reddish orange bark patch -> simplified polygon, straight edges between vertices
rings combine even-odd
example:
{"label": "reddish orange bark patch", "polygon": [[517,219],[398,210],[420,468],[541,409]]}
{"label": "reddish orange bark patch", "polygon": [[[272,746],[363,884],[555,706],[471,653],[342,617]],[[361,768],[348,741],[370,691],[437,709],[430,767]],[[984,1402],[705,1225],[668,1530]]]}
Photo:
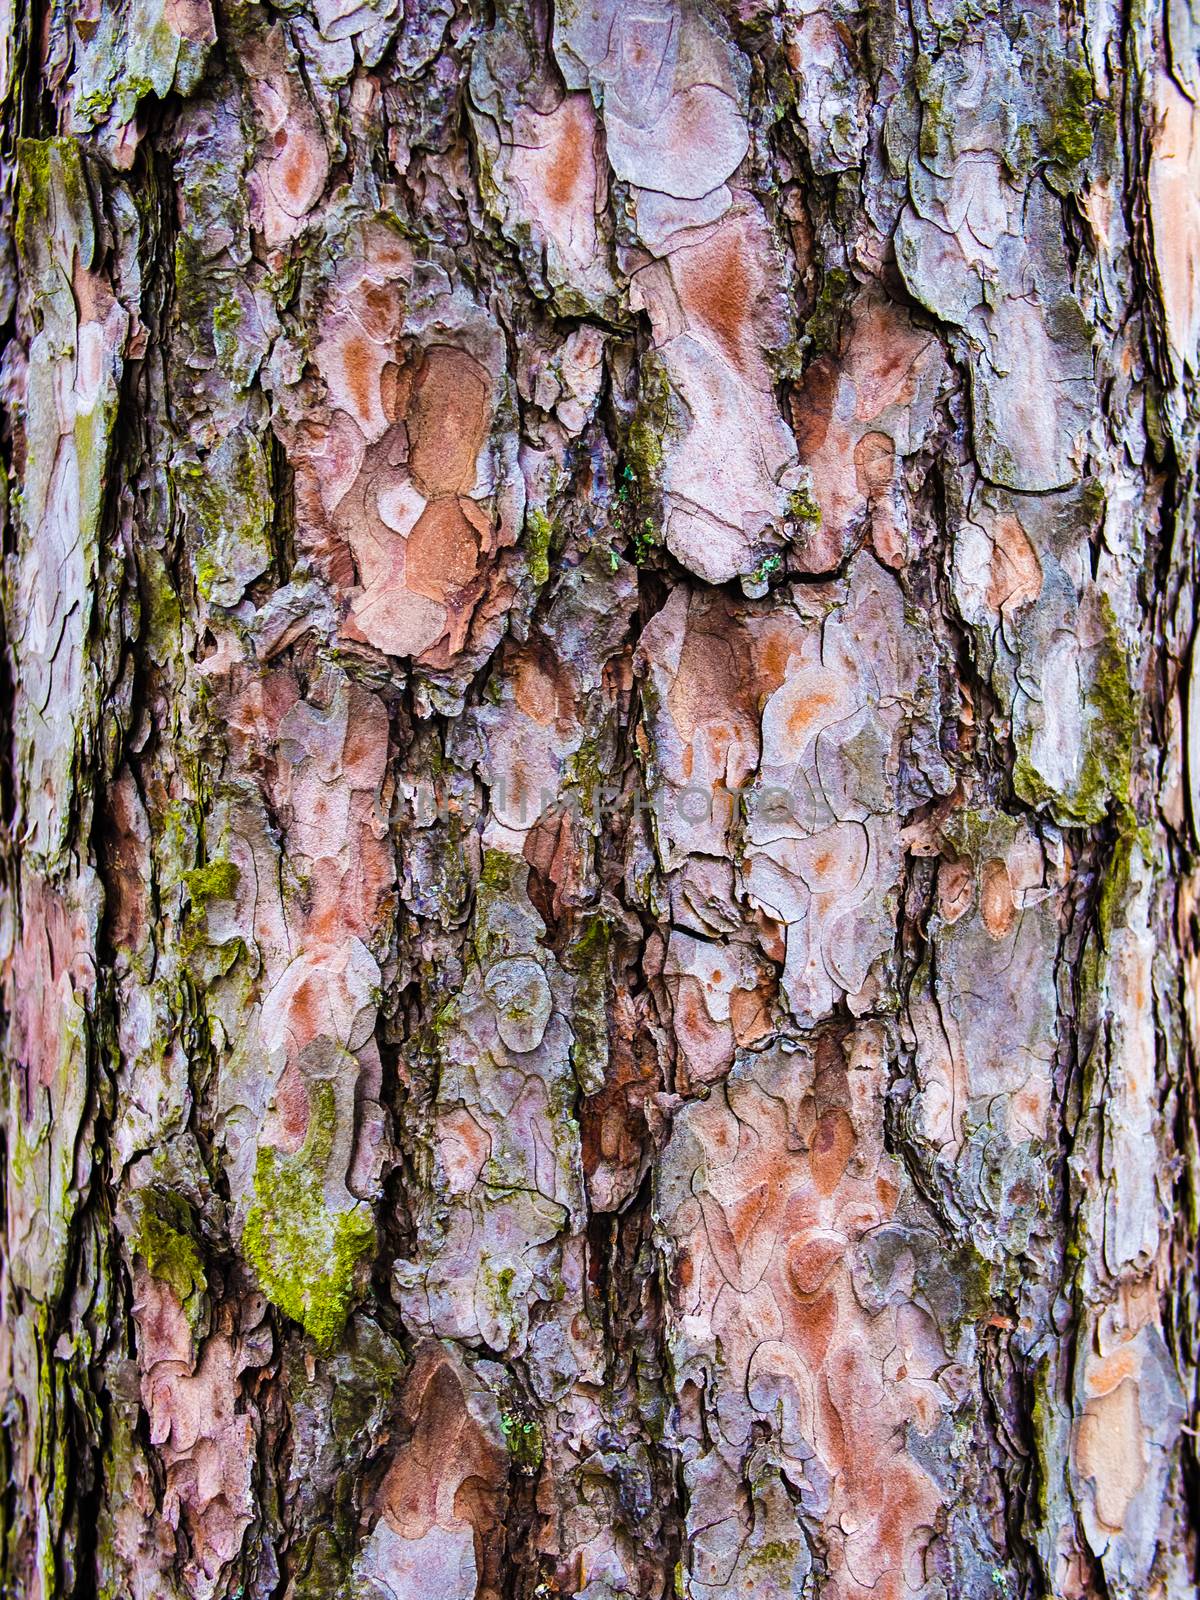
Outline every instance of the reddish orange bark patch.
{"label": "reddish orange bark patch", "polygon": [[383,1515],[404,1538],[421,1539],[435,1526],[469,1526],[473,1534],[480,1595],[498,1593],[499,1562],[502,1550],[508,1464],[507,1451],[484,1431],[468,1403],[467,1380],[449,1354],[434,1341],[420,1344],[401,1399],[401,1419],[410,1431],[407,1442],[397,1453],[380,1488],[377,1503]]}
{"label": "reddish orange bark patch", "polygon": [[1016,910],[1011,880],[1007,864],[998,857],[985,862],[981,876],[981,912],[986,929],[991,937],[998,940],[1004,938],[1010,931],[1015,920]]}
{"label": "reddish orange bark patch", "polygon": [[467,353],[444,345],[430,348],[415,381],[407,417],[410,445],[410,471],[427,497],[445,494],[466,494],[474,487],[476,462],[486,434],[488,383],[482,367]]}
{"label": "reddish orange bark patch", "polygon": [[810,1163],[815,1186],[823,1196],[832,1193],[844,1174],[855,1145],[854,1127],[845,1111],[838,1108],[824,1114],[819,1121],[813,1136]]}
{"label": "reddish orange bark patch", "polygon": [[446,497],[431,502],[414,527],[407,544],[407,587],[414,592],[443,602],[469,585],[478,572],[479,546],[475,531],[461,509],[457,498]]}
{"label": "reddish orange bark patch", "polygon": [[546,195],[555,206],[565,206],[575,200],[582,183],[588,176],[591,137],[587,125],[578,116],[568,116],[559,120],[560,134],[555,142],[546,174]]}
{"label": "reddish orange bark patch", "polygon": [[689,306],[704,327],[713,334],[732,365],[740,369],[744,361],[745,342],[749,334],[753,292],[752,280],[743,256],[744,241],[740,232],[724,232],[696,251],[687,276],[687,295]]}
{"label": "reddish orange bark patch", "polygon": [[1043,578],[1041,564],[1034,548],[1019,520],[1014,515],[997,516],[992,532],[993,545],[990,565],[987,601],[993,612],[1009,609],[1036,598],[1041,592]]}

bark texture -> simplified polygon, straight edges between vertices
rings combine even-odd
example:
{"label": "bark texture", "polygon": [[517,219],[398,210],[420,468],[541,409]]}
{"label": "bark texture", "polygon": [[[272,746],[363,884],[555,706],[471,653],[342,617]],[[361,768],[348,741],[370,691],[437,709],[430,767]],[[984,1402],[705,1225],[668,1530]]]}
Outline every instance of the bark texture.
{"label": "bark texture", "polygon": [[3,826],[3,1593],[27,1600],[616,1600],[1182,1599],[1196,1593],[1197,1155],[1200,755],[1194,626],[1200,275],[1200,17],[1194,2],[1004,6],[985,0],[278,0],[12,0],[0,7],[4,511]]}

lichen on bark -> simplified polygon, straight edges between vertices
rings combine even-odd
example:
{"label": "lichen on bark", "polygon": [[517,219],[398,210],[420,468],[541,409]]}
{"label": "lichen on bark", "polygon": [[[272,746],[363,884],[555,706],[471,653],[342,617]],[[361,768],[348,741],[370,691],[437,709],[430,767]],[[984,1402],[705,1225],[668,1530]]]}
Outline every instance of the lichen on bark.
{"label": "lichen on bark", "polygon": [[539,1600],[543,1598],[1181,1600],[1197,1588],[1196,1482],[1200,757],[1194,602],[1200,281],[1200,31],[1187,9],[733,0],[292,0],[273,9],[240,0],[52,0],[0,14],[0,428],[4,665],[0,673],[0,1155],[7,1251],[0,1287],[0,1590],[34,1600]]}
{"label": "lichen on bark", "polygon": [[314,1089],[304,1146],[292,1157],[265,1147],[258,1152],[252,1200],[247,1213],[243,1235],[245,1254],[267,1296],[289,1317],[303,1325],[320,1350],[328,1350],[341,1334],[354,1297],[356,1269],[376,1245],[375,1227],[369,1208],[358,1202],[339,1212],[331,1208],[325,1192],[327,1166],[333,1147],[336,1117],[332,1087],[323,1083]]}

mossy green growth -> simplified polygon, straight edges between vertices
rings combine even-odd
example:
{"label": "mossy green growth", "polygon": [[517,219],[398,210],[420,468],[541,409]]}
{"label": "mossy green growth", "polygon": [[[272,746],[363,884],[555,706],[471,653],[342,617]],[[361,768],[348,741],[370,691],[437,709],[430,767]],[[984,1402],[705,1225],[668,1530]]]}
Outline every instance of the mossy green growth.
{"label": "mossy green growth", "polygon": [[288,1591],[295,1600],[342,1600],[346,1594],[352,1566],[351,1558],[341,1550],[331,1529],[319,1526],[292,1551],[293,1579]]}
{"label": "mossy green growth", "polygon": [[643,361],[640,371],[640,388],[637,406],[625,440],[625,460],[639,499],[646,499],[655,489],[664,454],[664,441],[670,426],[671,391],[665,368],[660,361],[648,357]]}
{"label": "mossy green growth", "polygon": [[822,513],[820,507],[809,488],[805,486],[790,493],[787,500],[788,516],[794,520],[813,526],[819,526],[822,521]]}
{"label": "mossy green growth", "polygon": [[262,355],[262,348],[252,328],[246,328],[244,309],[233,291],[212,305],[211,319],[213,348],[220,371],[237,390],[244,391],[249,387],[257,373]]}
{"label": "mossy green growth", "polygon": [[116,406],[115,391],[106,385],[101,390],[100,402],[90,410],[78,412],[72,429],[77,461],[79,506],[78,515],[80,534],[86,550],[94,551],[104,502],[107,471]]}
{"label": "mossy green growth", "polygon": [[[43,1483],[48,1485],[45,1508],[53,1528],[61,1527],[69,1478],[67,1471],[67,1429],[59,1423],[67,1414],[67,1386],[68,1362],[56,1355],[49,1334],[49,1309],[44,1305],[34,1312],[37,1356],[37,1406],[38,1426],[34,1429],[36,1466]],[[43,1540],[40,1554],[41,1594],[58,1593],[56,1556],[57,1546],[53,1539]]]}
{"label": "mossy green growth", "polygon": [[1102,483],[1098,478],[1093,477],[1084,481],[1079,492],[1081,510],[1089,528],[1098,531],[1102,528],[1108,502],[1108,498]]}
{"label": "mossy green growth", "polygon": [[1009,179],[1019,186],[1024,186],[1036,162],[1038,150],[1035,134],[1028,124],[1022,123],[1013,133],[1003,153],[1004,166]]}
{"label": "mossy green growth", "polygon": [[634,532],[634,561],[639,567],[647,565],[654,553],[661,545],[661,531],[651,517],[645,517],[640,525]]}
{"label": "mossy green growth", "polygon": [[269,1148],[259,1149],[254,1182],[254,1199],[247,1214],[243,1238],[244,1249],[264,1293],[285,1315],[302,1324],[322,1352],[330,1351],[342,1334],[355,1294],[356,1268],[376,1247],[376,1231],[370,1208],[360,1201],[344,1212],[331,1212],[325,1194],[325,1179],[336,1128],[336,1110],[332,1083],[311,1084],[309,1126],[303,1149],[291,1157]]}
{"label": "mossy green growth", "polygon": [[244,315],[242,307],[235,295],[231,294],[214,304],[212,315],[214,333],[217,337],[231,339],[235,338]]}
{"label": "mossy green growth", "polygon": [[241,874],[234,863],[220,858],[183,872],[180,877],[190,897],[180,943],[180,952],[192,977],[205,987],[229,973],[236,961],[247,952],[244,941],[239,936],[215,942],[211,937],[207,912],[211,905],[234,900]]}
{"label": "mossy green growth", "polygon": [[194,569],[197,589],[204,599],[219,605],[234,605],[250,582],[269,567],[272,557],[270,530],[272,508],[269,470],[263,447],[256,436],[241,429],[229,435],[203,463],[177,462],[172,470],[174,486],[196,540]]}
{"label": "mossy green growth", "polygon": [[572,1069],[580,1091],[586,1095],[594,1094],[604,1086],[609,1060],[609,1044],[607,1018],[607,994],[610,929],[606,918],[598,915],[589,919],[566,953],[565,965],[576,977],[576,989],[571,1021],[574,1037],[571,1052]]}
{"label": "mossy green growth", "polygon": [[813,310],[805,323],[805,331],[813,351],[818,353],[832,349],[837,337],[841,317],[851,286],[850,274],[841,268],[832,268],[825,273]]}
{"label": "mossy green growth", "polygon": [[489,899],[508,896],[513,890],[523,864],[517,858],[497,849],[486,849],[483,856],[479,880],[479,890],[486,893]]}
{"label": "mossy green growth", "polygon": [[109,86],[94,91],[82,97],[78,103],[79,120],[86,120],[94,127],[106,120],[112,109],[115,99],[115,91]]}
{"label": "mossy green growth", "polygon": [[653,419],[644,413],[640,413],[631,425],[628,436],[628,453],[631,469],[641,485],[652,481],[663,459],[662,438]]}
{"label": "mossy green growth", "polygon": [[[145,1466],[141,1443],[137,1435],[138,1403],[134,1397],[123,1398],[110,1392],[106,1406],[102,1465],[103,1481],[110,1485],[134,1483]],[[101,1500],[96,1535],[96,1600],[128,1600],[129,1594],[123,1560],[118,1553],[117,1526],[121,1504],[120,1496],[110,1493]]]}
{"label": "mossy green growth", "polygon": [[1167,450],[1167,434],[1158,395],[1155,391],[1152,379],[1148,378],[1143,392],[1144,412],[1146,432],[1156,464],[1161,465],[1165,459]]}
{"label": "mossy green growth", "polygon": [[750,1552],[746,1565],[764,1567],[773,1566],[795,1562],[800,1549],[799,1541],[790,1541],[774,1540],[763,1544]]}
{"label": "mossy green growth", "polygon": [[[1037,1363],[1032,1375],[1033,1398],[1031,1412],[1033,1447],[1031,1481],[1031,1501],[1036,1514],[1036,1526],[1046,1528],[1051,1512],[1051,1487],[1061,1480],[1060,1443],[1064,1431],[1063,1422],[1052,1389],[1054,1371],[1050,1358],[1044,1357]],[[1057,1461],[1060,1471],[1054,1470]]]}
{"label": "mossy green growth", "polygon": [[600,743],[596,734],[587,734],[581,739],[579,747],[568,762],[568,784],[576,791],[583,816],[597,822],[599,818],[598,808],[602,798],[604,773],[601,762]]}
{"label": "mossy green growth", "polygon": [[532,1474],[540,1468],[544,1455],[544,1446],[540,1427],[536,1420],[524,1418],[514,1411],[502,1410],[500,1416],[500,1423],[508,1451],[519,1471]]}
{"label": "mossy green growth", "polygon": [[176,319],[202,350],[211,345],[213,282],[210,269],[198,244],[186,233],[180,233],[175,241],[173,283],[173,306]]}
{"label": "mossy green growth", "polygon": [[946,1251],[931,1252],[917,1259],[914,1281],[937,1324],[948,1349],[956,1346],[964,1328],[981,1323],[995,1311],[1004,1293],[998,1269],[968,1240],[960,1240]]}
{"label": "mossy green growth", "polygon": [[219,858],[183,873],[183,881],[187,888],[193,909],[200,911],[211,902],[232,901],[235,897],[240,878],[240,872],[236,864],[226,859]]}
{"label": "mossy green growth", "polygon": [[162,553],[145,544],[139,552],[138,559],[140,582],[139,591],[140,613],[145,641],[152,647],[156,659],[173,654],[178,648],[181,634],[182,614],[178,596]]}
{"label": "mossy green growth", "polygon": [[473,936],[476,952],[481,965],[485,969],[502,957],[516,953],[521,946],[521,940],[514,940],[509,908],[523,899],[524,878],[527,870],[523,861],[500,850],[490,849],[484,851],[479,880],[476,886]]}
{"label": "mossy green growth", "polygon": [[140,1213],[129,1242],[132,1253],[141,1257],[150,1276],[170,1286],[190,1316],[198,1299],[207,1290],[207,1278],[201,1253],[194,1236],[194,1220],[189,1206],[182,1197],[148,1190],[140,1196]]}
{"label": "mossy green growth", "polygon": [[1138,718],[1137,701],[1131,682],[1126,654],[1109,596],[1100,596],[1100,611],[1103,633],[1096,650],[1090,684],[1085,691],[1086,726],[1084,754],[1079,777],[1070,794],[1056,793],[1031,760],[1032,731],[1018,739],[1013,781],[1017,796],[1028,804],[1047,811],[1061,826],[1093,826],[1104,818],[1112,801],[1123,815],[1129,814],[1133,748]]}
{"label": "mossy green growth", "polygon": [[1102,747],[1098,756],[1114,794],[1127,802],[1132,774],[1132,753],[1138,718],[1136,698],[1130,680],[1128,664],[1111,601],[1107,595],[1102,595],[1101,606],[1104,634],[1098,652],[1097,667],[1088,696],[1088,703],[1096,721],[1096,737],[1091,742]]}
{"label": "mossy green growth", "polygon": [[922,109],[921,123],[918,144],[919,154],[927,161],[936,159],[943,139],[949,131],[950,123],[946,115],[944,84],[939,80],[932,57],[922,52],[917,56],[914,66],[914,82]]}
{"label": "mossy green growth", "polygon": [[[506,1343],[516,1337],[521,1325],[521,1308],[514,1293],[516,1282],[516,1269],[507,1265],[497,1270],[486,1255],[481,1264],[477,1285],[502,1332]],[[483,1175],[494,1202],[518,1192],[513,1183],[513,1174],[491,1158],[484,1166]]]}
{"label": "mossy green growth", "polygon": [[19,255],[27,262],[34,242],[48,237],[53,220],[51,213],[51,192],[56,178],[74,221],[90,226],[90,203],[80,146],[74,138],[60,136],[43,140],[24,138],[17,141],[17,212],[14,235]]}
{"label": "mossy green growth", "polygon": [[1086,66],[1077,61],[1067,64],[1057,96],[1049,109],[1049,119],[1044,136],[1044,144],[1048,155],[1061,166],[1069,168],[1078,166],[1090,156],[1095,141],[1089,113],[1094,97],[1094,83]]}
{"label": "mossy green growth", "polygon": [[1139,830],[1127,827],[1120,830],[1114,843],[1101,881],[1097,912],[1097,918],[1100,935],[1105,947],[1109,946],[1113,932],[1121,925],[1130,896],[1134,850],[1139,844]]}
{"label": "mossy green growth", "polygon": [[550,574],[549,553],[553,529],[550,521],[542,510],[535,508],[526,514],[527,533],[526,548],[529,571],[534,582],[539,588],[546,584]]}
{"label": "mossy green growth", "polygon": [[540,1468],[544,1457],[544,1445],[541,1427],[528,1397],[520,1388],[509,1370],[489,1364],[486,1369],[486,1379],[497,1401],[499,1425],[514,1468],[531,1476]]}

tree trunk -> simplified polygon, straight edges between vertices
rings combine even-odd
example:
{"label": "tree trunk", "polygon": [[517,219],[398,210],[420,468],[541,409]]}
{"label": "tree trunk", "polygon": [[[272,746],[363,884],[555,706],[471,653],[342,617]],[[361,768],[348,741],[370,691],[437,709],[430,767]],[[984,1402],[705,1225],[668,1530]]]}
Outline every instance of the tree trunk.
{"label": "tree trunk", "polygon": [[38,1600],[524,1600],[556,1594],[711,1600],[1190,1596],[1196,1592],[1197,1156],[1200,755],[1193,640],[1200,298],[1200,15],[1183,0],[1154,9],[737,0],[279,0],[45,0],[0,13],[4,159],[5,749],[3,780],[3,1594]]}

